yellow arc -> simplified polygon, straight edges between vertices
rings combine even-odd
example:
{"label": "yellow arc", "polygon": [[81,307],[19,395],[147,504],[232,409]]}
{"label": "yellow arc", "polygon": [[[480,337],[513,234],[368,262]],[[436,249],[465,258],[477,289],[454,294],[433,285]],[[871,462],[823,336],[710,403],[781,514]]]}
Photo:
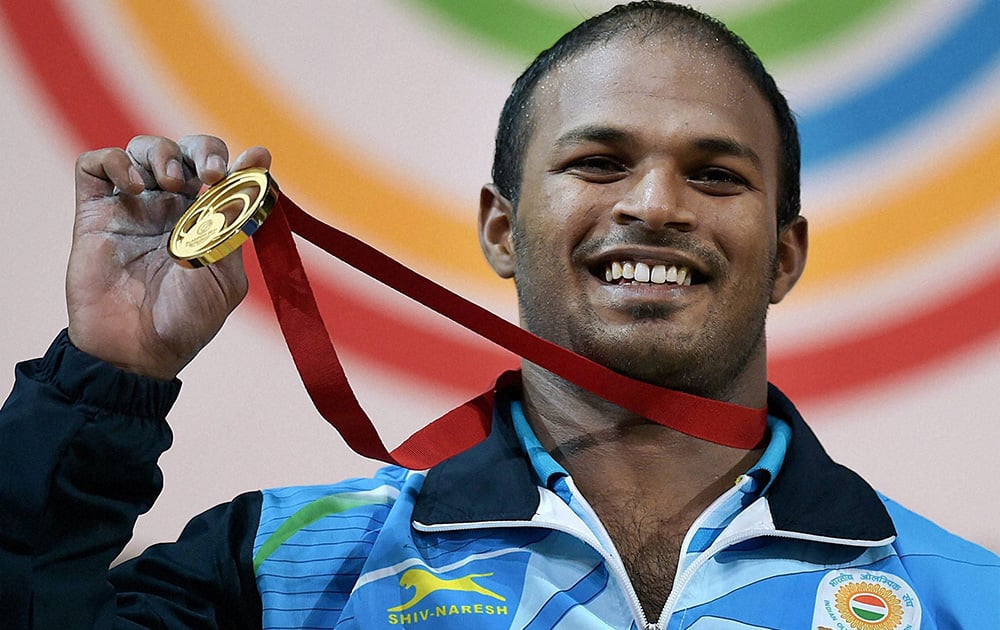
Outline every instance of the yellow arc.
{"label": "yellow arc", "polygon": [[[875,266],[887,265],[904,256],[937,247],[946,235],[988,218],[1000,205],[1000,171],[1000,117],[979,133],[979,145],[969,147],[959,156],[943,155],[933,177],[923,178],[919,174],[910,175],[908,181],[896,182],[892,188],[867,202],[864,214],[833,224],[814,234],[812,240],[820,246],[810,249],[805,285],[810,286],[832,281],[846,274],[861,274]],[[834,208],[831,216],[843,215],[850,216],[848,209],[838,210]]]}
{"label": "yellow arc", "polygon": [[[372,239],[410,262],[434,262],[443,268],[487,270],[475,236],[475,208],[467,208],[468,221],[453,218],[462,215],[453,202],[428,188],[396,182],[383,166],[365,159],[363,147],[353,147],[347,139],[315,134],[313,125],[301,122],[301,114],[291,111],[272,89],[274,85],[223,45],[232,41],[213,28],[193,3],[121,0],[118,5],[137,28],[136,41],[150,48],[176,84],[187,88],[191,103],[228,128],[227,140],[244,145],[264,144],[277,156],[275,173],[284,188],[300,191],[317,206],[310,209],[329,219],[335,217],[337,226]],[[198,71],[192,71],[191,54],[196,54],[200,64]]]}

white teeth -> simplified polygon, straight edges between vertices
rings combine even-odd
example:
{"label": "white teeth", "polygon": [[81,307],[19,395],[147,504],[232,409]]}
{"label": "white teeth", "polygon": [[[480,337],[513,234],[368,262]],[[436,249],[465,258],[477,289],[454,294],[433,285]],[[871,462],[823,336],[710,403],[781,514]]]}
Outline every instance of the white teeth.
{"label": "white teeth", "polygon": [[650,268],[646,263],[635,263],[634,276],[634,280],[638,282],[648,283],[650,280]]}
{"label": "white teeth", "polygon": [[652,269],[650,278],[651,282],[658,284],[664,284],[666,281],[666,276],[667,274],[665,265],[655,265]]}
{"label": "white teeth", "polygon": [[689,268],[682,266],[659,264],[650,265],[650,263],[626,261],[614,261],[605,266],[604,278],[608,282],[614,282],[622,279],[638,283],[673,284],[680,286],[690,286],[692,282],[692,274]]}

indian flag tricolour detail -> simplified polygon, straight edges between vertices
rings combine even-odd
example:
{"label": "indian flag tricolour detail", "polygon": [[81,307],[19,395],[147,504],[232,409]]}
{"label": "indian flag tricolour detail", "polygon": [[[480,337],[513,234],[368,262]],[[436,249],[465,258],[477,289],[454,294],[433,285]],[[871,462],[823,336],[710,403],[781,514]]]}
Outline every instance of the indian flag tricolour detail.
{"label": "indian flag tricolour detail", "polygon": [[889,613],[889,606],[882,598],[874,594],[868,593],[859,593],[850,599],[849,604],[851,612],[860,619],[867,622],[879,622],[885,619]]}
{"label": "indian flag tricolour detail", "polygon": [[862,568],[851,568],[831,571],[822,577],[818,585],[812,627],[819,628],[839,628],[847,630],[920,630],[921,606],[916,594],[903,578],[896,574]]}

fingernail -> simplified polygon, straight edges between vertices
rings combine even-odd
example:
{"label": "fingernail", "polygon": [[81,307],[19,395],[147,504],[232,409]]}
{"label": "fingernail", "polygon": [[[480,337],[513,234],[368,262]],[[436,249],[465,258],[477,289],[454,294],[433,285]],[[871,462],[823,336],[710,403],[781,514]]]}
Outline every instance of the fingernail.
{"label": "fingernail", "polygon": [[207,168],[210,170],[217,171],[224,174],[226,173],[226,163],[221,157],[217,155],[213,155],[208,158],[207,163]]}
{"label": "fingernail", "polygon": [[130,166],[128,170],[129,178],[132,183],[138,186],[143,187],[145,186],[142,176],[134,166]]}
{"label": "fingernail", "polygon": [[184,179],[183,174],[183,170],[180,162],[172,158],[167,164],[166,169],[166,175],[174,179],[183,180]]}

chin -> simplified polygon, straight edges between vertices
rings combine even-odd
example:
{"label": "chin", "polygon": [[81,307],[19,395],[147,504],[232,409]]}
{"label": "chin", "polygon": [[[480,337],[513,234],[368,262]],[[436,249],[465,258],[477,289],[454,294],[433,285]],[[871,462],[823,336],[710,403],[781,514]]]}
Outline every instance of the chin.
{"label": "chin", "polygon": [[661,346],[651,344],[647,341],[634,345],[624,339],[616,342],[595,347],[591,346],[580,353],[595,361],[631,378],[674,389],[690,387],[693,374],[690,366],[698,361],[685,352],[678,352],[676,346],[666,350]]}
{"label": "chin", "polygon": [[740,381],[759,348],[757,343],[751,344],[749,351],[737,357],[732,343],[711,343],[712,339],[690,339],[685,343],[679,343],[677,336],[654,338],[631,327],[623,334],[603,338],[599,344],[592,337],[577,347],[577,352],[626,376],[666,388],[706,398],[727,400],[735,384]]}

